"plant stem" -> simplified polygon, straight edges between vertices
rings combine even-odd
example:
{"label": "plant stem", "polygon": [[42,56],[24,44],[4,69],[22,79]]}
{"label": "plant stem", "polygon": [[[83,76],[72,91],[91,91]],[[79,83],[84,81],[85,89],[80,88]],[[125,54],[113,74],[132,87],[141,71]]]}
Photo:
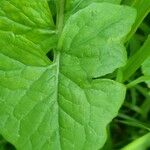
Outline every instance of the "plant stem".
{"label": "plant stem", "polygon": [[58,33],[59,41],[58,39],[57,49],[55,50],[60,51],[62,48],[62,41],[61,36],[64,24],[64,10],[65,0],[60,0],[58,3],[59,9],[58,7],[58,11],[57,14],[58,12],[57,19],[57,25]]}
{"label": "plant stem", "polygon": [[121,69],[122,73],[122,81],[120,82],[123,82],[127,80],[135,73],[138,68],[140,68],[144,61],[149,57],[150,57],[150,37],[149,35],[147,39],[141,48],[131,57],[129,59],[126,65],[126,66]]}
{"label": "plant stem", "polygon": [[148,133],[141,137],[135,140],[120,150],[144,150],[148,149],[148,148],[150,145],[149,138],[150,140],[150,132],[148,132]]}
{"label": "plant stem", "polygon": [[[62,48],[61,36],[63,28],[64,18],[64,8],[65,0],[60,0],[58,1],[57,16],[57,20],[56,25],[58,30],[58,34],[59,40],[58,38],[57,48],[55,50],[55,54],[54,58],[55,56],[54,60],[57,67],[56,70],[56,94],[57,103],[60,103],[58,102],[59,96],[58,97],[59,85],[59,80],[60,64],[60,51]],[[61,137],[59,136],[60,141],[59,145],[60,143],[60,149],[62,149],[61,146]],[[59,118],[60,112],[59,107],[58,110],[58,117]],[[59,124],[60,124],[59,120],[58,118],[58,125]],[[60,133],[60,130],[59,131]]]}
{"label": "plant stem", "polygon": [[62,34],[61,33],[63,29],[64,17],[64,8],[65,0],[61,0],[57,3],[60,3],[57,5],[59,5],[57,19],[57,24],[58,34]]}
{"label": "plant stem", "polygon": [[133,81],[126,85],[127,88],[129,88],[133,87],[142,82],[149,81],[150,81],[150,76],[142,76],[137,79]]}

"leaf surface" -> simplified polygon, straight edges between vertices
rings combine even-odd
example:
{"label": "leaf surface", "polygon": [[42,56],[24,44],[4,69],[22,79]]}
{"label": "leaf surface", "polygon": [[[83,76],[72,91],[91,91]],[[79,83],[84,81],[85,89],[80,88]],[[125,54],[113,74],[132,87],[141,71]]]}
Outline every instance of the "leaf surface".
{"label": "leaf surface", "polygon": [[[80,150],[95,150],[102,147],[107,137],[106,130],[107,125],[116,115],[124,99],[125,93],[125,87],[121,84],[109,79],[101,79],[93,80],[94,77],[101,76],[112,72],[119,67],[125,64],[126,58],[125,50],[121,41],[130,30],[135,18],[135,11],[128,7],[120,6],[107,3],[94,3],[76,13],[69,18],[63,30],[62,34],[59,38],[58,48],[55,52],[55,57],[54,62],[49,62],[45,54],[45,49],[49,44],[42,48],[42,51],[32,44],[32,38],[29,42],[25,42],[22,34],[16,37],[19,32],[25,30],[19,27],[17,22],[6,32],[4,27],[0,26],[0,54],[0,132],[4,138],[10,142],[19,150]],[[41,29],[45,28],[45,23],[43,26],[42,18],[45,22],[45,17],[43,15],[40,21],[41,27],[36,27]],[[34,5],[39,4],[43,5],[43,2],[34,1]],[[47,36],[43,36],[41,44],[47,39]],[[21,3],[20,6],[22,8],[28,4]],[[15,15],[15,13],[8,11],[8,15]],[[0,22],[6,22],[1,15]],[[48,7],[44,7],[43,11],[48,11]],[[16,34],[10,33],[15,28]],[[49,26],[48,33],[52,31]],[[34,12],[31,4],[30,9]],[[5,4],[8,1],[1,1]],[[40,10],[42,8],[38,6]],[[33,18],[33,20],[38,18]]]}
{"label": "leaf surface", "polygon": [[[10,1],[5,0],[1,0],[0,3],[0,33],[2,37],[6,38],[7,42],[14,43],[14,46],[20,47],[21,44],[24,47],[28,47],[23,45],[28,44],[28,46],[33,47],[34,50],[29,50],[32,48],[28,48],[28,51],[38,53],[47,53],[51,48],[55,47],[56,43],[55,28],[49,8],[46,0],[39,1],[33,0],[31,4],[30,0],[23,1],[17,0],[8,0]],[[39,52],[34,52],[37,51]],[[22,54],[25,55],[27,54]]]}
{"label": "leaf surface", "polygon": [[99,2],[99,3],[103,2],[107,2],[117,4],[121,3],[120,2],[120,0],[66,0],[65,10],[67,11],[71,11],[73,13],[77,12],[77,11],[86,7],[90,4],[92,4],[94,2]]}
{"label": "leaf surface", "polygon": [[[66,61],[70,56],[73,62],[76,62],[78,70],[79,70],[78,66],[84,70],[89,77],[94,77],[103,76],[114,71],[115,69],[123,66],[126,62],[126,51],[123,45],[123,40],[126,34],[130,31],[132,23],[134,22],[135,16],[135,11],[129,7],[110,4],[108,3],[95,3],[78,12],[68,19],[61,38],[63,52],[68,55]],[[81,75],[81,72],[78,73]]]}

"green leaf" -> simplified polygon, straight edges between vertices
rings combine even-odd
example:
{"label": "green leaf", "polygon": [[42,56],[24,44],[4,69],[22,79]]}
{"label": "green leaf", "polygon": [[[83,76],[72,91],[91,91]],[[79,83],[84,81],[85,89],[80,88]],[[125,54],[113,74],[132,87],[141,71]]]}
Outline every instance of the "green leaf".
{"label": "green leaf", "polygon": [[150,145],[149,141],[150,137],[150,133],[148,133],[146,134],[141,137],[140,137],[129,144],[120,150],[136,150],[134,149],[139,150],[147,150],[148,149]]}
{"label": "green leaf", "polygon": [[47,0],[52,14],[52,16],[56,16],[57,11],[56,7],[57,9],[57,5],[56,0]]}
{"label": "green leaf", "polygon": [[[28,48],[29,53],[30,52],[41,53],[47,53],[51,48],[55,47],[56,43],[56,39],[55,28],[48,5],[46,0],[41,0],[37,2],[36,0],[32,0],[32,4],[30,0],[23,1],[17,0],[8,0],[10,1],[5,0],[1,0],[0,3],[0,36],[6,38],[6,39],[9,44],[9,42],[11,43],[15,42],[14,44],[15,48],[20,47],[19,44],[23,46],[21,47],[26,47],[25,44],[33,48],[35,50],[31,50],[32,48]],[[0,43],[4,44],[1,40]],[[4,50],[6,54],[7,53],[6,51]],[[17,45],[17,41],[18,39],[18,43]],[[27,54],[23,54],[21,55],[25,55]]]}
{"label": "green leaf", "polygon": [[[88,85],[83,86],[78,85],[73,81],[62,74],[59,80],[59,84],[57,84],[56,79],[55,66],[45,67],[45,68],[25,66],[15,61],[15,70],[13,70],[11,65],[8,71],[1,71],[0,90],[1,88],[0,105],[0,131],[6,139],[15,145],[17,149],[26,150],[34,149],[37,150],[43,149],[47,150],[52,149],[69,149],[73,148],[75,149],[88,148],[94,150],[102,146],[106,138],[105,128],[112,118],[117,115],[117,109],[121,106],[124,96],[125,88],[120,84],[107,79],[93,81]],[[14,61],[6,57],[5,61],[9,64],[14,64]],[[2,75],[6,72],[7,76]],[[57,87],[59,91],[57,92]]]}
{"label": "green leaf", "polygon": [[[144,75],[150,75],[150,58],[149,58],[143,63],[142,67],[142,71]],[[150,86],[150,79],[144,82],[148,83],[147,84],[149,88]]]}
{"label": "green leaf", "polygon": [[[68,150],[72,149],[75,150],[86,149],[93,150],[101,148],[103,146],[107,136],[106,131],[107,124],[116,116],[121,105],[124,99],[126,88],[121,84],[108,79],[101,79],[93,80],[94,77],[104,75],[112,72],[116,69],[124,64],[126,60],[126,56],[124,47],[121,41],[130,30],[135,18],[135,10],[128,7],[104,3],[94,3],[71,16],[68,20],[64,28],[55,52],[54,62],[50,63],[44,53],[31,42],[25,42],[22,34],[16,37],[19,31],[25,31],[15,22],[12,28],[7,32],[0,26],[0,54],[0,132],[4,138],[10,142],[19,150]],[[41,13],[48,11],[46,6],[42,11],[40,6],[45,3],[34,1],[34,5],[39,4],[37,13]],[[45,17],[43,15],[41,19],[31,17],[31,20],[38,19],[37,26],[45,21]],[[23,8],[28,4],[24,2],[20,2],[19,6],[22,8],[20,14]],[[45,35],[40,42],[41,44],[48,38]],[[8,15],[15,15],[15,13],[8,11]],[[34,7],[30,5],[31,15]],[[0,17],[0,22],[4,22],[2,17]],[[12,36],[12,29],[16,29]],[[45,25],[39,28],[45,29]],[[47,32],[51,32],[50,26]],[[9,20],[7,16],[5,20]]]}
{"label": "green leaf", "polygon": [[[107,3],[97,3],[93,4],[80,11],[75,14],[67,21],[61,38],[61,42],[63,49],[62,51],[65,52],[66,60],[70,59],[70,55],[74,55],[72,59],[73,64],[76,60],[76,70],[80,70],[83,69],[89,77],[96,77],[105,75],[112,72],[116,69],[125,65],[126,61],[126,51],[123,45],[123,40],[125,36],[130,30],[133,23],[135,19],[135,10],[128,7],[124,6],[115,5]],[[81,72],[77,72],[76,75],[81,76]],[[78,67],[79,65],[81,69]]]}
{"label": "green leaf", "polygon": [[131,6],[135,8],[136,8],[137,12],[137,17],[135,22],[132,28],[132,29],[128,35],[125,41],[126,41],[126,42],[130,40],[130,39],[134,34],[135,33],[142,22],[148,14],[150,11],[150,0],[134,0],[133,2],[132,0]]}
{"label": "green leaf", "polygon": [[114,3],[115,4],[119,4],[121,0],[66,0],[65,11],[68,12],[66,11],[71,11],[73,13],[77,12],[77,11],[86,7],[90,4],[92,4],[94,2],[100,2],[98,3],[105,2]]}
{"label": "green leaf", "polygon": [[[125,67],[122,68],[122,72],[123,76],[122,82],[123,82],[129,79],[137,70],[137,69],[141,67],[145,60],[146,61],[150,56],[150,50],[149,52],[150,46],[150,36],[148,36],[147,40],[146,40],[141,48],[137,51],[136,52],[133,56],[130,57]],[[145,66],[144,68],[148,68],[143,70],[145,75],[148,76],[150,75],[148,72],[149,72],[149,68],[147,67],[146,67],[148,64],[147,62],[149,62],[148,60],[145,64],[144,66]]]}

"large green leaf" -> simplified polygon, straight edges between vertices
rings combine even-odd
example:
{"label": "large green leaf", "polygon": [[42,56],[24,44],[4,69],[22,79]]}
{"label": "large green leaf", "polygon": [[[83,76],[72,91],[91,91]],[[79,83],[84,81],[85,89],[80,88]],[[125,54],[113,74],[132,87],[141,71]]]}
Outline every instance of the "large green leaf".
{"label": "large green leaf", "polygon": [[[121,84],[108,79],[101,79],[93,80],[94,77],[101,76],[112,72],[116,69],[124,64],[126,60],[125,51],[121,41],[130,30],[135,18],[135,11],[128,7],[121,6],[105,3],[94,3],[76,13],[69,18],[63,30],[63,32],[59,40],[58,48],[55,52],[55,58],[53,63],[49,62],[43,51],[45,47],[52,46],[47,43],[42,50],[34,45],[31,38],[28,42],[24,41],[24,34],[18,35],[19,31],[24,31],[24,28],[21,28],[14,20],[14,25],[9,28],[0,27],[0,89],[0,132],[4,138],[10,142],[19,150],[83,150],[96,150],[102,147],[106,139],[106,126],[116,115],[123,101],[125,94],[125,87]],[[45,2],[36,2],[35,0],[34,4],[42,4],[37,8],[37,13],[41,13],[48,10],[47,6],[40,12],[40,6]],[[27,6],[21,0],[16,8]],[[8,10],[7,15],[19,16],[17,14]],[[1,15],[0,22],[6,23],[9,17],[6,16],[6,22]],[[48,38],[45,35],[40,42],[41,44]],[[50,26],[46,33],[52,32]],[[31,13],[36,11],[30,6]],[[44,15],[39,21],[45,20]],[[7,25],[12,25],[9,21]],[[36,39],[36,34],[32,34]],[[38,18],[31,17],[33,20]],[[41,29],[45,28],[44,24]],[[15,31],[12,35],[12,30]],[[5,4],[6,0],[2,2]]]}

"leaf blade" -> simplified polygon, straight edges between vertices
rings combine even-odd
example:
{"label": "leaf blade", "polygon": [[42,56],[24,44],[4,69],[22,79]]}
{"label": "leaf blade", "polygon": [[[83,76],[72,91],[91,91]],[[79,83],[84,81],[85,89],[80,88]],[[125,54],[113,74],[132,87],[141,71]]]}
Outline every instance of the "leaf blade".
{"label": "leaf blade", "polygon": [[[81,67],[77,58],[72,57],[74,52],[76,49],[72,47],[68,47],[71,52],[71,56],[67,54],[68,46],[64,42],[69,39],[67,34],[65,37],[61,37],[63,49],[56,50],[59,54],[58,61],[54,60],[53,64],[46,64],[41,66],[41,62],[35,66],[32,66],[27,63],[22,63],[22,61],[27,59],[22,57],[22,51],[17,58],[12,58],[5,55],[0,51],[0,58],[3,59],[3,63],[0,67],[0,131],[5,138],[12,143],[19,149],[23,150],[32,149],[38,150],[43,149],[47,150],[62,149],[72,149],[76,150],[81,149],[97,149],[103,146],[106,138],[105,127],[116,115],[124,99],[126,88],[121,84],[108,79],[92,80],[92,73],[89,78],[88,72],[83,71],[85,68]],[[123,7],[105,3],[103,4],[94,4],[81,11],[79,16],[90,8],[91,10],[99,12],[99,8],[103,8],[103,11],[111,18],[111,14],[107,14],[108,10],[107,7],[111,8],[112,10],[117,9],[121,11],[125,8]],[[119,40],[125,36],[127,31],[123,31],[119,37]],[[117,36],[116,32],[111,31],[111,36],[115,37]],[[5,47],[8,52],[15,51],[14,49],[9,49],[9,47]],[[129,24],[130,28],[132,20],[134,20],[134,12]],[[128,7],[124,12],[131,12]],[[103,34],[108,38],[108,33],[104,32]],[[95,20],[100,14],[98,13],[94,17]],[[71,17],[79,20],[76,15]],[[36,56],[35,61],[40,61]],[[6,40],[2,38],[2,39],[6,45]],[[44,53],[42,53],[41,57],[45,57]],[[119,58],[125,60],[119,54]],[[98,25],[97,29],[103,27]],[[98,62],[93,61],[93,65]],[[3,48],[0,44],[0,50]],[[32,48],[33,51],[37,49],[36,48]],[[108,59],[103,62],[107,63]],[[63,32],[67,32],[65,28]],[[89,38],[86,32],[87,36],[84,38]],[[31,57],[35,57],[33,53]],[[95,43],[95,46],[100,46]],[[94,27],[93,23],[91,28]],[[109,51],[111,50],[109,49],[105,48]]]}
{"label": "leaf blade", "polygon": [[[84,9],[71,16],[66,23],[61,39],[61,44],[63,45],[62,49],[66,54],[74,56],[74,59],[77,58],[82,67],[89,76],[90,77],[96,77],[103,76],[109,73],[114,71],[115,69],[125,65],[126,61],[126,52],[122,42],[123,39],[130,30],[135,18],[136,13],[134,9],[131,9],[125,6],[120,6],[107,3],[93,3]],[[85,61],[81,56],[86,56]],[[108,60],[109,56],[112,58]],[[125,16],[128,14],[128,17]],[[121,27],[124,26],[124,29]],[[112,15],[111,17],[110,12]]]}

